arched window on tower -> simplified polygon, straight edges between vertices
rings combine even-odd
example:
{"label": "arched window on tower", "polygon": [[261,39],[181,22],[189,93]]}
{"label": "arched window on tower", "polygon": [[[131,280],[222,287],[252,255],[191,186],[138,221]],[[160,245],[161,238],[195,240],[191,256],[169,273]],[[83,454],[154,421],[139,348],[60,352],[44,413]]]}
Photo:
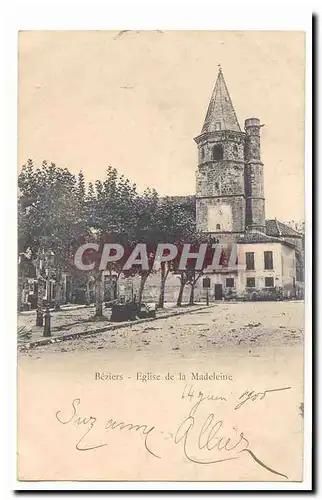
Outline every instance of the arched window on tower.
{"label": "arched window on tower", "polygon": [[238,148],[236,144],[234,144],[233,147],[233,153],[236,158],[238,155]]}
{"label": "arched window on tower", "polygon": [[223,159],[223,149],[222,145],[218,144],[213,147],[213,160],[218,161]]}

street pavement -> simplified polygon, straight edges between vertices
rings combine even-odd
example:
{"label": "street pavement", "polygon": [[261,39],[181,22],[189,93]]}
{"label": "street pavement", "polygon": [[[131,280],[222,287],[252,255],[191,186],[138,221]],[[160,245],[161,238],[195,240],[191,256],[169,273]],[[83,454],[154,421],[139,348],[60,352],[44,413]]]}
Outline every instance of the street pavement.
{"label": "street pavement", "polygon": [[[103,308],[103,318],[94,318],[95,310],[94,306],[87,307],[63,308],[58,311],[50,310],[50,328],[52,341],[73,337],[86,334],[92,334],[104,331],[118,329],[125,325],[143,322],[152,320],[141,320],[118,322],[110,322],[111,312],[111,308]],[[33,310],[34,314],[24,313],[18,315],[18,346],[27,346],[31,343],[43,341],[47,342],[48,338],[44,337],[44,326],[40,327],[36,326],[36,314]],[[166,303],[163,309],[157,310],[157,319],[171,315],[186,314],[190,311],[196,311],[207,305],[201,302],[192,306],[185,305],[181,307],[177,307],[175,303]]]}
{"label": "street pavement", "polygon": [[[119,330],[109,331],[63,342],[58,345],[43,346],[33,349],[33,353],[41,352],[43,356],[47,353],[68,352],[85,352],[92,353],[99,352],[113,358],[129,354],[145,353],[150,357],[158,358],[176,356],[184,357],[209,355],[209,353],[227,349],[247,349],[255,355],[258,348],[275,348],[296,345],[301,345],[303,341],[304,303],[300,301],[290,301],[288,302],[272,302],[216,303],[203,310],[196,310],[192,309],[191,313],[126,327]],[[84,319],[89,318],[93,313],[93,308],[60,313],[53,317],[53,326],[52,331],[54,336],[56,330],[71,332],[81,329],[93,327],[92,323],[83,323]],[[107,320],[106,325],[111,325]],[[99,323],[95,322],[96,328]],[[80,326],[80,317],[82,322]]]}

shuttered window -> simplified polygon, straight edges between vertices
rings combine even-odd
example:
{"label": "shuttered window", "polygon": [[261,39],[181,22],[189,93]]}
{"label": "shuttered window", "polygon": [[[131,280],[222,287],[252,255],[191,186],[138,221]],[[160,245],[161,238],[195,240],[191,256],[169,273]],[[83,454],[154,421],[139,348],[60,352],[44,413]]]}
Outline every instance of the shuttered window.
{"label": "shuttered window", "polygon": [[230,288],[234,287],[234,278],[226,278],[226,287]]}
{"label": "shuttered window", "polygon": [[253,270],[255,269],[254,260],[254,252],[246,252],[246,270]]}
{"label": "shuttered window", "polygon": [[273,252],[271,251],[265,251],[264,254],[264,268],[270,270],[268,269],[273,269]]}
{"label": "shuttered window", "polygon": [[246,283],[246,287],[249,288],[254,288],[255,286],[255,278],[247,278]]}
{"label": "shuttered window", "polygon": [[266,277],[265,280],[265,287],[274,287],[274,278],[272,277]]}

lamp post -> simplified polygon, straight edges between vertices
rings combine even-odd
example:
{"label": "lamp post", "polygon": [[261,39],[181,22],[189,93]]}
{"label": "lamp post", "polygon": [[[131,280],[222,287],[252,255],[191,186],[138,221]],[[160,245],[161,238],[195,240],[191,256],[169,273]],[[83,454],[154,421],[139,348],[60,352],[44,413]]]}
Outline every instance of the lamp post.
{"label": "lamp post", "polygon": [[44,316],[44,325],[43,336],[46,337],[51,337],[51,317],[49,307],[47,303],[46,310]]}
{"label": "lamp post", "polygon": [[205,277],[203,280],[203,288],[206,289],[206,305],[209,306],[209,289],[211,285],[211,281],[209,277]]}
{"label": "lamp post", "polygon": [[53,251],[49,249],[46,255],[47,271],[47,302],[49,307],[50,307],[51,297],[51,282],[50,284],[51,276],[51,271],[54,263],[55,257],[55,255]]}
{"label": "lamp post", "polygon": [[24,283],[25,279],[24,266],[24,262],[23,258],[24,256],[24,252],[23,252],[19,254],[18,267],[18,311],[23,310],[23,305],[24,301],[23,299]]}
{"label": "lamp post", "polygon": [[49,249],[46,255],[47,271],[47,304],[45,313],[44,318],[44,325],[43,336],[46,337],[51,337],[51,317],[49,308],[50,306],[51,297],[50,282],[51,270],[54,263],[55,255],[53,251]]}
{"label": "lamp post", "polygon": [[37,297],[37,303],[36,322],[36,326],[41,327],[43,326],[43,304],[44,286],[45,278],[43,278],[42,273],[43,266],[44,260],[44,255],[43,251],[39,248],[37,258],[35,262],[36,266],[36,270],[38,282]]}

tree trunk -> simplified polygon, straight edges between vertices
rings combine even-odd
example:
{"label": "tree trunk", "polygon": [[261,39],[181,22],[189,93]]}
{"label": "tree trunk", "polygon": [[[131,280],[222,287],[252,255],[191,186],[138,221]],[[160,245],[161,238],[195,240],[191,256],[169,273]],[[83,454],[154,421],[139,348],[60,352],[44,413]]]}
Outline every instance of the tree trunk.
{"label": "tree trunk", "polygon": [[[118,299],[119,295],[119,279],[122,273],[122,270],[121,270],[117,273],[116,282],[116,294],[115,299]],[[133,282],[132,285],[132,290],[131,299],[133,302]]]}
{"label": "tree trunk", "polygon": [[101,271],[96,278],[95,283],[95,317],[102,317],[103,315],[103,276]]}
{"label": "tree trunk", "polygon": [[138,307],[142,306],[141,305],[143,295],[144,287],[148,277],[148,274],[144,274],[140,276],[142,277],[141,278],[140,285],[138,295]]}
{"label": "tree trunk", "polygon": [[184,288],[186,283],[185,282],[181,276],[180,284],[180,288],[177,300],[177,306],[181,306],[182,305],[182,301]]}
{"label": "tree trunk", "polygon": [[56,271],[56,290],[54,299],[55,309],[56,310],[60,310],[60,306],[62,302],[63,292],[63,288],[62,277],[60,268],[57,268]]}
{"label": "tree trunk", "polygon": [[164,304],[165,288],[166,280],[168,276],[169,272],[169,270],[166,271],[164,266],[161,266],[161,283],[159,299],[158,303],[158,307],[160,308],[164,308]]}
{"label": "tree trunk", "polygon": [[88,275],[86,283],[85,300],[86,305],[89,305],[90,303],[90,284],[89,277]]}
{"label": "tree trunk", "polygon": [[196,278],[195,273],[194,274],[191,281],[191,290],[190,294],[189,305],[193,305],[194,303],[194,295],[195,287],[198,281],[202,275],[204,273],[200,272],[199,272]]}
{"label": "tree trunk", "polygon": [[55,310],[60,310],[60,306],[62,302],[63,292],[63,285],[61,281],[58,281],[57,283],[55,299]]}
{"label": "tree trunk", "polygon": [[193,305],[194,303],[194,294],[195,284],[193,281],[191,284],[191,288],[189,301],[189,305]]}
{"label": "tree trunk", "polygon": [[22,311],[23,309],[23,300],[24,284],[25,280],[24,275],[23,271],[18,279],[19,286],[18,289],[18,311]]}
{"label": "tree trunk", "polygon": [[38,282],[37,301],[36,322],[36,326],[43,326],[43,306],[44,286],[44,281],[42,278],[38,278]]}

